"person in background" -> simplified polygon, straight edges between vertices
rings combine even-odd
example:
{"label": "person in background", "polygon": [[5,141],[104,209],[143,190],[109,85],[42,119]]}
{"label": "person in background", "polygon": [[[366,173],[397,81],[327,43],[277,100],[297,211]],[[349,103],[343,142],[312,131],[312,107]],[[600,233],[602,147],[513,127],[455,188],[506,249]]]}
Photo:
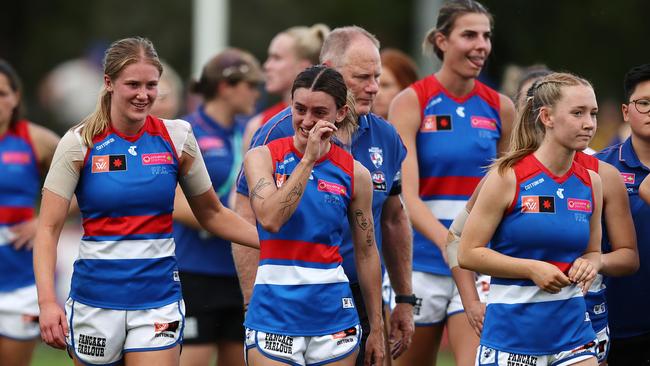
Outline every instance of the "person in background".
{"label": "person in background", "polygon": [[161,60],[161,63],[165,71],[161,77],[158,86],[159,92],[150,114],[163,119],[173,119],[177,117],[182,108],[183,100],[183,84],[177,72],[168,64]]}
{"label": "person in background", "polygon": [[[230,243],[205,231],[194,216],[182,192],[177,191],[174,214],[174,236],[186,310],[183,351],[181,357],[181,366],[207,366],[216,356],[220,365],[244,366],[243,352],[244,330],[243,301],[232,257]],[[264,79],[258,62],[250,53],[232,48],[223,51],[211,58],[204,66],[199,80],[191,84],[191,91],[201,96],[203,101],[196,111],[184,117],[191,125],[214,188],[225,207],[229,206],[228,199],[242,162],[241,145],[243,125],[236,123],[235,115],[252,115],[259,94],[259,86]]]}
{"label": "person in background", "polygon": [[329,27],[321,23],[310,26],[294,26],[279,33],[274,37],[269,46],[267,59],[263,65],[265,77],[265,88],[267,93],[280,96],[282,100],[263,111],[249,121],[244,135],[243,146],[243,152],[247,151],[250,145],[252,137],[258,128],[289,105],[291,87],[296,75],[307,67],[318,63],[320,51],[324,40],[329,32]]}
{"label": "person in background", "polygon": [[[454,283],[445,256],[448,227],[459,212],[463,210],[466,202],[485,173],[485,167],[500,154],[507,151],[515,108],[511,100],[477,80],[491,52],[492,16],[482,4],[472,0],[456,0],[443,3],[438,16],[436,26],[427,33],[423,44],[426,50],[431,48],[442,63],[440,71],[417,82],[399,94],[391,104],[389,119],[396,127],[407,149],[408,153],[403,165],[404,197],[413,226],[413,289],[417,300],[414,317],[416,326],[412,348],[395,364],[399,366],[427,366],[434,365],[445,325],[457,366],[473,365],[478,341],[466,314],[478,310],[466,308]],[[470,280],[476,280],[475,274],[458,268]]]}
{"label": "person in background", "polygon": [[51,131],[25,119],[22,102],[23,94],[20,78],[15,70],[7,61],[0,59],[0,178],[0,239],[0,271],[2,275],[0,281],[0,359],[3,365],[18,366],[28,366],[40,332],[38,324],[39,312],[32,260],[33,241],[36,231],[37,220],[35,209],[41,187],[42,179],[49,168],[59,137]]}
{"label": "person in background", "polygon": [[[68,131],[59,143],[44,185],[34,250],[34,272],[37,286],[42,340],[52,347],[67,348],[77,364],[109,365],[123,363],[127,366],[142,365],[177,366],[179,362],[185,311],[172,233],[172,216],[176,186],[180,184],[194,214],[203,227],[213,234],[257,248],[259,244],[254,227],[223,206],[215,193],[190,125],[182,120],[162,120],[149,114],[157,96],[157,85],[163,69],[153,45],[147,38],[133,37],[115,41],[106,52],[104,64],[104,83],[95,111],[74,128]],[[54,270],[57,258],[57,244],[73,194],[77,197],[82,216],[84,232],[75,264],[70,294],[64,311],[57,302],[54,287]]]}
{"label": "person in background", "polygon": [[379,83],[379,87],[372,110],[376,114],[385,119],[388,119],[388,111],[390,104],[396,95],[418,79],[416,63],[410,57],[398,49],[390,48],[385,48],[380,52],[382,67],[382,72]]}

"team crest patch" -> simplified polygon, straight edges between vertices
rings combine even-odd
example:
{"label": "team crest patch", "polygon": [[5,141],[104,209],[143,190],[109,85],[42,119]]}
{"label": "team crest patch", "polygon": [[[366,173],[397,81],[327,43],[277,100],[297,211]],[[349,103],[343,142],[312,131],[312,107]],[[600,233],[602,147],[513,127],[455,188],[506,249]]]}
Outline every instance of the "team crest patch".
{"label": "team crest patch", "polygon": [[474,128],[485,129],[493,131],[497,131],[497,124],[496,120],[484,117],[478,116],[472,116],[471,119],[471,127]]}
{"label": "team crest patch", "polygon": [[635,184],[635,174],[633,173],[625,173],[621,172],[620,174],[622,179],[625,184]]}
{"label": "team crest patch", "polygon": [[125,154],[120,154],[118,155],[97,155],[92,157],[92,162],[91,173],[99,173],[117,171],[127,171],[127,163]]}
{"label": "team crest patch", "polygon": [[161,153],[156,153],[142,154],[142,165],[165,165],[173,163],[172,155],[168,152],[163,152]]}
{"label": "team crest patch", "polygon": [[572,198],[567,199],[567,206],[569,210],[575,211],[588,212],[592,212],[592,205],[590,201],[588,200]]}
{"label": "team crest patch", "polygon": [[376,168],[380,168],[382,166],[383,162],[383,152],[381,148],[375,147],[370,147],[369,150],[370,157],[371,161]]}
{"label": "team crest patch", "polygon": [[452,131],[452,120],[451,115],[426,115],[423,120],[420,129],[421,133],[422,132]]}
{"label": "team crest patch", "polygon": [[522,202],[521,213],[555,213],[555,201],[554,196],[522,196]]}
{"label": "team crest patch", "polygon": [[318,183],[318,190],[324,192],[337,194],[341,195],[345,195],[346,193],[346,189],[344,186],[331,182],[326,181],[319,178]]}

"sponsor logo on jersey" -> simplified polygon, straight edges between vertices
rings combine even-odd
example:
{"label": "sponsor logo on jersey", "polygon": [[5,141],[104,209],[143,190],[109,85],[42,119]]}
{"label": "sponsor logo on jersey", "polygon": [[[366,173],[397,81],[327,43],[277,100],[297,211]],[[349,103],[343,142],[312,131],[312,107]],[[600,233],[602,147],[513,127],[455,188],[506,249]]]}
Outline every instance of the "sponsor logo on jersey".
{"label": "sponsor logo on jersey", "polygon": [[487,130],[496,131],[497,129],[497,124],[496,120],[484,117],[478,116],[472,116],[471,119],[471,124],[472,128],[486,129]]}
{"label": "sponsor logo on jersey", "polygon": [[558,188],[556,192],[556,194],[560,199],[564,199],[564,195],[563,194],[564,188]]}
{"label": "sponsor logo on jersey", "polygon": [[98,145],[95,146],[95,149],[98,151],[102,150],[104,148],[115,141],[115,140],[112,136],[111,138]]}
{"label": "sponsor logo on jersey", "polygon": [[622,173],[624,172],[620,173],[622,179],[625,184],[634,184],[635,182],[635,174],[633,173]]}
{"label": "sponsor logo on jersey", "polygon": [[179,327],[181,321],[172,321],[174,322],[162,323],[154,322],[154,333],[155,333],[154,337],[175,338],[175,334]]}
{"label": "sponsor logo on jersey", "polygon": [[375,147],[370,147],[369,150],[370,157],[371,161],[376,168],[378,168],[382,166],[383,162],[383,152],[381,148]]}
{"label": "sponsor logo on jersey", "polygon": [[127,167],[126,154],[120,154],[118,155],[96,155],[92,157],[91,168],[91,173],[100,173],[116,171],[126,171]]}
{"label": "sponsor logo on jersey", "polygon": [[386,181],[384,173],[381,171],[376,171],[371,174],[371,176],[373,183],[374,190],[379,191],[384,191],[384,193],[387,189]]}
{"label": "sponsor logo on jersey", "polygon": [[343,299],[342,297],[342,307],[345,309],[350,308],[354,308],[354,303],[352,298],[348,297],[344,297]]}
{"label": "sponsor logo on jersey", "polygon": [[588,212],[592,212],[592,206],[591,201],[582,199],[570,198],[567,201],[567,206],[569,210],[575,211]]}
{"label": "sponsor logo on jersey", "polygon": [[197,139],[197,142],[199,146],[202,151],[207,150],[216,149],[220,149],[224,148],[225,144],[223,140],[223,139],[220,138],[215,136],[205,136]]}
{"label": "sponsor logo on jersey", "polygon": [[421,132],[452,131],[452,119],[450,115],[426,115],[423,120],[420,129]]}
{"label": "sponsor logo on jersey", "polygon": [[136,152],[137,146],[135,145],[133,145],[129,147],[128,152],[129,154],[133,156],[137,156],[137,150]]}
{"label": "sponsor logo on jersey", "polygon": [[464,107],[462,106],[460,106],[456,108],[456,113],[459,117],[464,118],[465,116]]}
{"label": "sponsor logo on jersey", "polygon": [[602,314],[606,312],[606,304],[604,301],[603,303],[594,305],[593,309],[593,313],[597,315],[598,315]]}
{"label": "sponsor logo on jersey", "polygon": [[79,334],[79,338],[76,347],[76,351],[81,354],[96,357],[104,357],[105,353],[106,343],[106,338],[100,337],[91,336],[83,334]]}
{"label": "sponsor logo on jersey", "polygon": [[544,182],[544,178],[542,177],[528,184],[524,185],[523,189],[526,191]]}
{"label": "sponsor logo on jersey", "polygon": [[521,196],[522,205],[521,212],[524,213],[555,213],[555,200],[553,196]]}
{"label": "sponsor logo on jersey", "polygon": [[337,194],[341,195],[345,195],[346,193],[346,188],[343,186],[336,183],[326,181],[322,179],[318,179],[318,191]]}
{"label": "sponsor logo on jersey", "polygon": [[290,336],[268,333],[265,334],[264,344],[263,348],[266,350],[289,355],[293,355],[293,337]]}
{"label": "sponsor logo on jersey", "polygon": [[155,153],[143,154],[141,159],[143,165],[164,165],[173,164],[173,160],[171,152],[162,152],[160,153]]}
{"label": "sponsor logo on jersey", "polygon": [[346,337],[351,336],[357,335],[357,331],[355,327],[352,327],[331,335],[333,339],[341,339]]}
{"label": "sponsor logo on jersey", "polygon": [[2,152],[2,163],[7,164],[25,165],[31,163],[31,155],[27,152],[12,151]]}
{"label": "sponsor logo on jersey", "polygon": [[538,356],[518,354],[508,353],[507,364],[509,366],[538,366]]}

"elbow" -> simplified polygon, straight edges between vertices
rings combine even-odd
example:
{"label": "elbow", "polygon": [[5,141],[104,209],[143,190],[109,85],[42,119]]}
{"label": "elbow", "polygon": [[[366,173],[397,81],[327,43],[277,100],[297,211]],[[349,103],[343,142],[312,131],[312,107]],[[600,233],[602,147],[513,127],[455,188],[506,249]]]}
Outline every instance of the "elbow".
{"label": "elbow", "polygon": [[467,255],[466,250],[462,250],[459,248],[457,256],[458,264],[461,268],[465,269],[469,269],[470,264],[468,260],[469,259]]}
{"label": "elbow", "polygon": [[271,219],[267,218],[262,218],[258,217],[257,219],[259,223],[265,231],[272,233],[277,233],[281,230],[282,224],[276,220]]}
{"label": "elbow", "polygon": [[631,259],[629,264],[625,267],[625,271],[622,275],[631,275],[635,273],[639,270],[640,266],[640,262],[638,254],[638,252],[634,252],[634,254]]}

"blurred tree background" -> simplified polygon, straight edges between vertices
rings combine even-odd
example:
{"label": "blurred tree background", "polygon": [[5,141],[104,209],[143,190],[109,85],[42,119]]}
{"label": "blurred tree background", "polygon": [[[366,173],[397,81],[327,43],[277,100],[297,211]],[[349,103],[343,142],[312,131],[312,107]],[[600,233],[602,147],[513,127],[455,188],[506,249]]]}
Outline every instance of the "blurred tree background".
{"label": "blurred tree background", "polygon": [[[647,23],[647,1],[639,0],[614,1],[606,0],[574,1],[550,0],[486,0],[482,2],[494,13],[495,23],[492,54],[483,78],[497,88],[508,64],[526,65],[542,62],[553,69],[571,71],[586,77],[594,83],[599,100],[621,102],[622,76],[631,66],[650,61],[650,51],[645,38],[650,35]],[[148,36],[154,43],[161,57],[173,65],[185,80],[189,80],[192,42],[192,0],[123,0],[101,1],[57,0],[5,1],[0,17],[0,56],[14,65],[23,79],[30,119],[46,124],[52,119],[37,102],[38,85],[47,72],[63,61],[81,56],[94,41],[106,44],[119,38],[135,35]],[[293,25],[310,25],[319,21],[333,27],[357,23],[376,34],[384,46],[399,48],[416,57],[420,51],[416,46],[424,35],[415,32],[414,17],[416,0],[332,0],[319,2],[295,0],[237,0],[230,3],[230,45],[250,50],[262,61],[266,58],[266,48],[274,34]],[[432,70],[430,62],[421,67],[428,72]],[[431,24],[435,21],[436,14],[431,14]]]}

